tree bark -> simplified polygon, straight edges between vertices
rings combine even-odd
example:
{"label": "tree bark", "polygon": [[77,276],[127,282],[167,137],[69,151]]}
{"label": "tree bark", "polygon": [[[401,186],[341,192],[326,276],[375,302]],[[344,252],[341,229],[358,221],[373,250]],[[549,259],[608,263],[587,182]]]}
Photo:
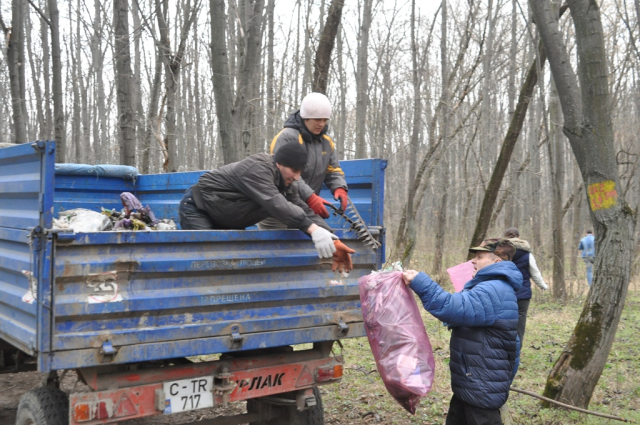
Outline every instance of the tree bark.
{"label": "tree bark", "polygon": [[332,0],[325,25],[324,25],[319,44],[316,53],[312,91],[317,92],[326,93],[328,85],[328,74],[331,62],[331,56],[338,30],[340,25],[343,7],[346,0]]}
{"label": "tree bark", "polygon": [[225,4],[225,0],[210,0],[211,18],[211,62],[213,87],[218,123],[219,140],[224,164],[232,163],[239,159],[234,134],[234,127],[232,119],[232,91],[227,44]]}
{"label": "tree bark", "polygon": [[170,44],[169,30],[166,20],[166,16],[168,8],[168,0],[156,0],[156,13],[160,35],[160,39],[159,44],[161,49],[165,72],[166,109],[165,122],[165,146],[169,156],[163,165],[164,172],[173,172],[178,171],[180,165],[177,153],[176,114],[175,107],[176,109],[177,96],[181,67],[187,40],[190,29],[197,16],[198,2],[192,7],[189,0],[183,9],[185,13],[180,31],[178,48],[173,53]]}
{"label": "tree bark", "polygon": [[554,299],[562,302],[566,300],[567,295],[565,282],[564,263],[564,231],[563,226],[562,203],[564,180],[564,174],[563,147],[564,139],[560,128],[562,116],[555,86],[555,82],[552,77],[549,101],[550,134],[549,153],[549,160],[551,179],[550,184],[552,189],[551,194],[553,253],[553,295]]}
{"label": "tree bark", "polygon": [[57,7],[57,0],[48,0],[50,19],[51,38],[52,60],[52,76],[53,82],[52,86],[53,92],[55,130],[56,152],[56,162],[65,162],[66,154],[66,137],[62,77],[62,65],[60,44],[59,23],[59,11]]}
{"label": "tree bark", "polygon": [[633,252],[633,236],[636,220],[635,214],[627,204],[620,190],[610,106],[607,65],[599,6],[592,0],[568,0],[574,25],[578,59],[579,85],[555,17],[548,1],[529,0],[541,38],[549,55],[550,68],[556,83],[565,120],[563,130],[568,138],[581,171],[589,201],[589,208],[596,238],[596,251],[593,282],[577,324],[567,345],[556,362],[547,380],[544,395],[553,399],[581,407],[587,407],[605,364],[614,339],[627,293]]}
{"label": "tree bark", "polygon": [[117,95],[120,159],[120,164],[124,165],[135,166],[135,157],[136,135],[134,121],[131,59],[129,37],[129,24],[128,17],[129,11],[128,0],[114,0],[114,25],[115,67]]}
{"label": "tree bark", "polygon": [[[449,99],[448,92],[449,88],[448,77],[448,62],[447,58],[448,54],[447,43],[447,15],[448,13],[447,0],[443,0],[441,4],[441,39],[440,50],[441,68],[442,90],[443,90],[442,99],[443,107],[441,111],[441,122],[442,142],[445,146],[448,145],[449,115]],[[444,190],[441,196],[440,202],[440,206],[437,211],[435,235],[434,258],[432,270],[434,274],[439,274],[442,269],[442,265],[445,246],[445,236],[447,217],[448,190]],[[453,164],[446,160],[442,165],[443,170],[442,179],[443,185],[446,185],[449,180],[449,167]]]}
{"label": "tree bark", "polygon": [[211,19],[212,36],[211,43],[212,55],[213,87],[216,105],[216,114],[218,118],[219,134],[225,164],[241,160],[250,149],[250,142],[253,135],[253,130],[251,126],[252,112],[250,105],[253,81],[257,78],[261,53],[264,0],[256,0],[249,11],[241,28],[244,35],[242,55],[239,66],[235,99],[233,98],[229,57],[230,53],[226,43],[226,20],[223,0],[211,0]]}
{"label": "tree bark", "polygon": [[359,37],[357,65],[356,86],[357,95],[356,108],[356,123],[355,138],[356,150],[355,155],[356,159],[365,158],[367,154],[366,147],[366,120],[368,101],[368,56],[369,34],[372,18],[372,6],[373,0],[364,0],[362,20]]}
{"label": "tree bark", "polygon": [[26,122],[27,122],[25,103],[25,89],[24,44],[24,31],[25,9],[26,3],[22,0],[12,0],[12,26],[8,38],[8,61],[10,85],[14,130],[14,143],[21,144],[27,142]]}

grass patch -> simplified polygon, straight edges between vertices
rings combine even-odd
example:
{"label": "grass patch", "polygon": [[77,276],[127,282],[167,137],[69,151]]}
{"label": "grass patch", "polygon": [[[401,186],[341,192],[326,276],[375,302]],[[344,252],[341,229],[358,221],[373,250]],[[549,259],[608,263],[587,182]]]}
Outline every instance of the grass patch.
{"label": "grass patch", "polygon": [[[345,374],[342,383],[321,387],[325,412],[325,422],[329,424],[443,424],[451,395],[449,368],[448,370],[450,332],[421,307],[424,323],[433,348],[436,365],[436,374],[433,389],[421,402],[414,417],[399,406],[386,390],[377,372],[375,363],[366,338],[344,339]],[[566,305],[560,305],[552,301],[549,293],[534,288],[534,295],[530,306],[520,369],[512,385],[541,395],[549,372],[572,333],[586,297],[587,286],[580,281],[574,285],[575,292]],[[592,397],[589,410],[623,417],[640,422],[640,384],[635,378],[640,366],[640,347],[637,337],[640,326],[640,292],[635,284],[631,284],[614,343],[605,368]],[[575,412],[556,409],[543,409],[538,400],[526,395],[511,392],[508,403],[513,424],[613,424],[618,422]]]}

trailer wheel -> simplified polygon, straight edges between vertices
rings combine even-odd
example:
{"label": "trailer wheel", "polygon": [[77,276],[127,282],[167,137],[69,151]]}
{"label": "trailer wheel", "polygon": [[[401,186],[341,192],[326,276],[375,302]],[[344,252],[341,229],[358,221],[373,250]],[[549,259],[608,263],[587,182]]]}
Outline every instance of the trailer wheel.
{"label": "trailer wheel", "polygon": [[269,402],[269,397],[264,398],[267,400],[255,399],[251,399],[247,401],[247,411],[250,413],[259,413],[261,408],[264,413],[265,408],[270,408],[281,409],[283,415],[267,421],[256,422],[252,422],[251,425],[279,425],[283,424],[292,425],[324,425],[324,413],[320,391],[317,387],[313,387],[313,391],[316,401],[316,405],[301,411],[297,410],[295,403],[295,396],[291,401],[285,405],[280,403],[276,406]]}
{"label": "trailer wheel", "polygon": [[289,422],[290,425],[324,425],[324,413],[320,390],[314,386],[313,391],[316,401],[316,405],[310,408],[300,411],[297,410],[296,406],[288,406]]}
{"label": "trailer wheel", "polygon": [[46,387],[38,388],[31,390],[23,395],[20,400],[17,413],[16,425],[67,425],[69,421],[68,407],[69,403],[67,395],[56,387]]}

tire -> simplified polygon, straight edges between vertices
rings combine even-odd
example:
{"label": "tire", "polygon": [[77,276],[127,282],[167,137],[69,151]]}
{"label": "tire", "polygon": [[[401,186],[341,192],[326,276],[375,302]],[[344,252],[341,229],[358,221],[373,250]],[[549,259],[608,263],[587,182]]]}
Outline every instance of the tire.
{"label": "tire", "polygon": [[[324,413],[320,391],[317,387],[313,387],[313,392],[316,399],[316,405],[302,411],[298,411],[296,405],[284,406],[278,406],[276,407],[283,410],[283,416],[268,421],[256,422],[251,423],[251,425],[324,425]],[[259,412],[262,404],[269,404],[268,402],[258,399],[251,399],[247,401],[247,411],[250,413]],[[295,401],[295,394],[294,392],[292,401]]]}
{"label": "tire", "polygon": [[67,394],[57,388],[51,387],[41,387],[29,391],[22,396],[19,403],[17,414],[16,425],[68,425],[69,421],[69,403]]}
{"label": "tire", "polygon": [[324,413],[320,390],[314,386],[313,391],[317,405],[299,412],[295,406],[288,407],[289,420],[288,424],[293,425],[324,425]]}

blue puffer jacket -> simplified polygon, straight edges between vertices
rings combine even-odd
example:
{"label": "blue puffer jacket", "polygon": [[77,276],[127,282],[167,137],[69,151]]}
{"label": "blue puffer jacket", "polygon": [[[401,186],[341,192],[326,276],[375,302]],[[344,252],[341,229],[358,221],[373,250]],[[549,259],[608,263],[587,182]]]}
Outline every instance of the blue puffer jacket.
{"label": "blue puffer jacket", "polygon": [[473,279],[466,283],[464,289],[459,293],[452,294],[445,291],[425,273],[419,273],[409,285],[420,298],[426,310],[451,328],[450,355],[451,385],[454,394],[463,401],[477,407],[488,409],[499,409],[508,399],[509,389],[517,368],[519,349],[517,340],[518,308],[515,292],[522,284],[522,275],[512,261],[502,261],[485,267],[479,271]]}

